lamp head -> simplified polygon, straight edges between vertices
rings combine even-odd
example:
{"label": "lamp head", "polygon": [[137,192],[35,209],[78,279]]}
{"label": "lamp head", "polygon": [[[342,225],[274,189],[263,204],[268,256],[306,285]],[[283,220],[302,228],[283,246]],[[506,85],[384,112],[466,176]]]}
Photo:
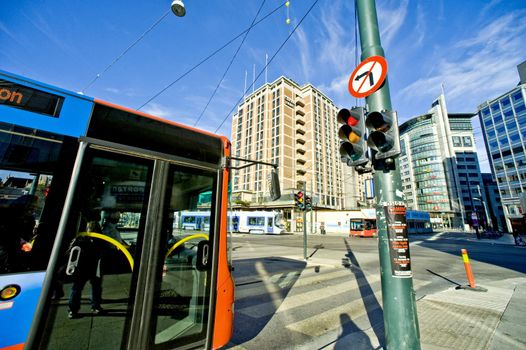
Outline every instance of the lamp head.
{"label": "lamp head", "polygon": [[182,0],[174,0],[171,5],[171,9],[172,11],[176,16],[181,17],[185,16],[186,11],[185,8],[184,4]]}

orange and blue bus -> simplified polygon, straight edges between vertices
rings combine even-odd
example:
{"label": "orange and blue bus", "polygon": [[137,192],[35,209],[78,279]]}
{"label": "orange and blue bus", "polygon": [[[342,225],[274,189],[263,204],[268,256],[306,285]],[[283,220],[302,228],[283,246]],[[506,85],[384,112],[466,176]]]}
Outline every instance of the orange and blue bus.
{"label": "orange and blue bus", "polygon": [[[227,344],[232,335],[234,288],[227,248],[227,214],[230,144],[226,138],[45,84],[0,70],[0,312],[0,349],[161,349],[218,348]],[[173,230],[174,212],[197,210],[198,197],[205,192],[211,195],[209,226],[201,233]],[[95,274],[81,276],[79,267],[96,254]],[[72,243],[81,239],[89,241],[91,248],[79,248]],[[81,296],[75,311],[72,300]]]}

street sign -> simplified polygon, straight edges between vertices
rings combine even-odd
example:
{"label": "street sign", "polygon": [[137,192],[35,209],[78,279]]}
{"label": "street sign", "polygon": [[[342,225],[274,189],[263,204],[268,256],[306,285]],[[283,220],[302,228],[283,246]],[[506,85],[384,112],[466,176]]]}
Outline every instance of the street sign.
{"label": "street sign", "polygon": [[351,95],[357,98],[362,98],[370,95],[380,88],[386,78],[387,72],[387,62],[383,56],[371,56],[360,63],[353,72],[350,77],[348,85],[348,89]]}

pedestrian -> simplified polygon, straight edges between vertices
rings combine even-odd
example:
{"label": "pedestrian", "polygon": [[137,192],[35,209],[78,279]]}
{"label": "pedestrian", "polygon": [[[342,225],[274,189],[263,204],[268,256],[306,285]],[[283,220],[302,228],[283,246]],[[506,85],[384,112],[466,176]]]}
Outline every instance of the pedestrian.
{"label": "pedestrian", "polygon": [[103,215],[103,220],[102,233],[107,236],[111,238],[124,245],[128,245],[122,238],[118,229],[117,230],[117,225],[121,217],[120,212],[112,209],[110,210],[106,210]]}
{"label": "pedestrian", "polygon": [[323,222],[321,222],[320,227],[320,231],[321,235],[325,235],[326,233],[325,227],[325,223]]}
{"label": "pedestrian", "polygon": [[[90,281],[91,287],[91,310],[93,314],[99,314],[103,312],[101,305],[102,299],[102,285],[101,262],[101,247],[97,240],[91,237],[81,236],[77,236],[72,242],[69,251],[69,258],[66,270],[66,274],[72,276],[73,283],[69,299],[69,311],[68,316],[70,319],[77,318],[80,306],[82,291],[87,281]],[[92,221],[87,224],[86,232],[90,233],[101,233],[100,224],[96,221]]]}
{"label": "pedestrian", "polygon": [[517,227],[513,227],[512,233],[514,238],[515,245],[518,246],[526,246],[526,242],[522,239],[520,235],[519,230]]}

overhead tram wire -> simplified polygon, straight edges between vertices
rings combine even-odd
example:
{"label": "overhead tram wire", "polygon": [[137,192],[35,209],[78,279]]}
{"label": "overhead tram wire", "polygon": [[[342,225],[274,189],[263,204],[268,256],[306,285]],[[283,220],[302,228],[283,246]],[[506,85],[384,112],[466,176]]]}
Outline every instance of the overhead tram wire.
{"label": "overhead tram wire", "polygon": [[195,122],[193,126],[196,127],[198,123],[207,109],[212,100],[220,86],[238,54],[249,33],[252,28],[264,5],[266,0],[263,0],[258,10],[251,23],[249,28],[246,32],[242,40],[232,58],[221,78],[216,87],[198,118]]}
{"label": "overhead tram wire", "polygon": [[271,11],[251,26],[240,33],[226,43],[222,46],[203,59],[188,70],[182,74],[172,82],[155,94],[149,99],[139,107],[135,110],[140,110],[172,86],[194,70],[214,56],[237,39],[257,25],[272,15],[285,5],[285,2]]}
{"label": "overhead tram wire", "polygon": [[265,70],[270,64],[274,59],[297,29],[302,23],[307,16],[318,2],[320,0],[315,0],[305,14],[280,46],[262,69],[258,74],[252,83],[243,93],[243,94],[235,104],[214,132],[217,133],[218,131],[229,117],[234,110],[239,104],[243,99],[245,95],[252,87],[264,72]]}
{"label": "overhead tram wire", "polygon": [[166,17],[171,13],[171,9],[169,9],[149,28],[137,39],[127,48],[108,65],[102,72],[97,74],[90,82],[88,85],[81,90],[82,95],[89,88],[105,73],[116,63],[130,50],[140,41],[151,31]]}

